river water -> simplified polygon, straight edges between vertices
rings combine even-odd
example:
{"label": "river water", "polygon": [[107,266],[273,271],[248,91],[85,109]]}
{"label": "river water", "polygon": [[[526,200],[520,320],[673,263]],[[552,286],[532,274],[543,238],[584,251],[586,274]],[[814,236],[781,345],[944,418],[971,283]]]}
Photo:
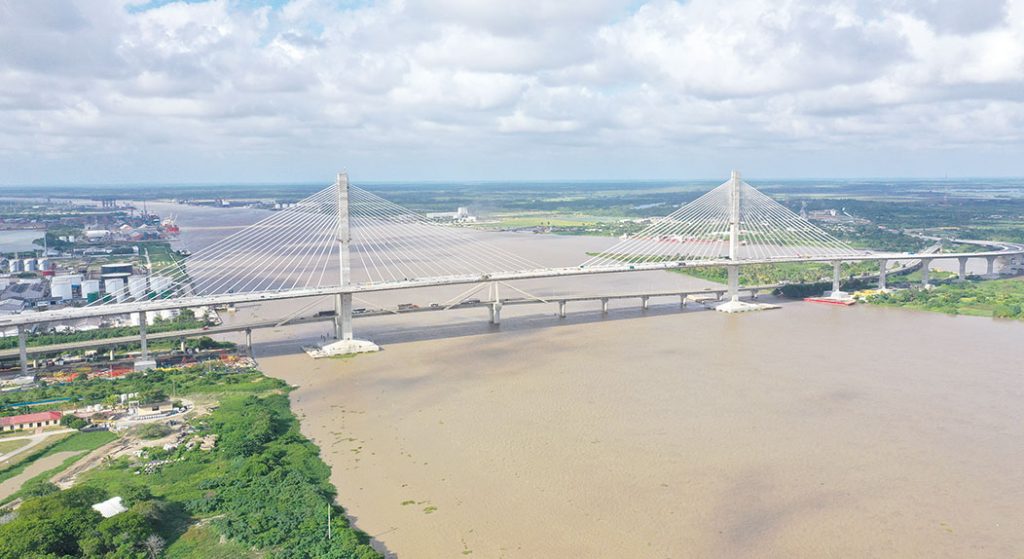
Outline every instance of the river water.
{"label": "river water", "polygon": [[[520,558],[723,557],[1020,557],[1024,551],[1024,355],[1022,323],[863,306],[837,308],[792,301],[779,310],[728,316],[665,299],[644,313],[634,301],[617,302],[605,317],[594,302],[570,305],[567,319],[556,318],[553,305],[506,306],[501,327],[490,326],[482,309],[356,319],[357,335],[382,343],[383,352],[346,359],[310,360],[298,348],[327,334],[326,324],[254,332],[260,368],[297,386],[291,396],[304,430],[320,447],[350,518],[391,556],[421,559],[463,556]],[[517,287],[540,296],[699,288],[709,284],[677,274],[656,272],[516,283]],[[584,252],[614,244],[612,239],[495,234],[495,242],[548,265],[585,260]],[[174,206],[191,249],[260,214]],[[245,321],[330,307],[329,300],[246,307],[225,319]],[[449,288],[361,297],[365,305],[442,302],[466,288]]]}

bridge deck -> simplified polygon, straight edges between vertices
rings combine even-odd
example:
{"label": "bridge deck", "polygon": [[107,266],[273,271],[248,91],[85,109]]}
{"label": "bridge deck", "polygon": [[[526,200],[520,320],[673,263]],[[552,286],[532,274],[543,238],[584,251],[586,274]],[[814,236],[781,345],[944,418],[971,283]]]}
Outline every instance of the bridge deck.
{"label": "bridge deck", "polygon": [[1005,246],[1005,250],[973,253],[876,253],[838,258],[791,257],[732,261],[727,259],[630,264],[618,266],[555,268],[496,273],[427,278],[359,285],[306,288],[281,291],[246,293],[230,293],[69,308],[43,312],[14,315],[0,319],[0,327],[55,322],[144,311],[148,312],[202,306],[209,306],[330,296],[348,293],[354,294],[417,288],[519,280],[679,269],[803,262],[867,261],[872,260],[922,260],[999,257],[1024,254],[1024,247],[1017,245],[992,243],[999,246]]}

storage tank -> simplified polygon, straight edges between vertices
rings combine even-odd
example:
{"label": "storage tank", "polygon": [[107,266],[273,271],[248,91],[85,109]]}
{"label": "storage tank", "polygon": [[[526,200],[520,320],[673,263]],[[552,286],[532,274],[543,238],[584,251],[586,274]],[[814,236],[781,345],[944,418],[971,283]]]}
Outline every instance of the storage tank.
{"label": "storage tank", "polygon": [[61,299],[62,300],[71,300],[73,297],[73,287],[71,283],[67,282],[56,282],[51,284],[51,293],[52,297]]}
{"label": "storage tank", "polygon": [[110,278],[105,280],[104,281],[104,292],[112,296],[117,302],[124,302],[127,298],[127,294],[125,290],[125,280],[121,278]]}
{"label": "storage tank", "polygon": [[37,262],[35,258],[27,258],[23,260],[23,267],[26,272],[33,272],[37,270]]}
{"label": "storage tank", "polygon": [[147,278],[144,276],[129,276],[127,279],[128,290],[132,298],[139,300],[145,297],[147,290]]}
{"label": "storage tank", "polygon": [[19,259],[13,259],[8,261],[8,269],[9,273],[18,273],[23,271],[23,262]]}
{"label": "storage tank", "polygon": [[96,279],[92,279],[88,280],[84,280],[81,285],[82,296],[87,298],[91,294],[98,294],[100,290],[100,281]]}
{"label": "storage tank", "polygon": [[44,271],[52,269],[54,264],[52,260],[48,258],[39,258],[38,261],[38,269]]}
{"label": "storage tank", "polygon": [[149,277],[151,290],[159,297],[166,297],[170,295],[169,291],[170,291],[172,283],[171,278],[164,276],[153,276]]}
{"label": "storage tank", "polygon": [[53,277],[51,281],[54,283],[68,283],[74,285],[81,285],[82,281],[82,274],[65,274],[63,275],[57,275]]}

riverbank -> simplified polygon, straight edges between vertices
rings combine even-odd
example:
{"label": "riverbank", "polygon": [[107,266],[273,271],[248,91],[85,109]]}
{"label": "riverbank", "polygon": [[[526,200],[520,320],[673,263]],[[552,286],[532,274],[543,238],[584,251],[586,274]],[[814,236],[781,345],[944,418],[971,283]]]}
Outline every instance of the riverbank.
{"label": "riverbank", "polygon": [[[75,390],[86,404],[132,390],[149,398],[164,396],[169,390],[206,402],[189,413],[161,422],[158,436],[132,431],[117,436],[106,431],[75,433],[19,472],[14,472],[0,488],[7,496],[17,483],[24,500],[0,528],[0,559],[15,559],[32,553],[98,557],[145,556],[199,559],[218,557],[297,559],[311,557],[331,557],[339,559],[380,559],[380,555],[367,544],[367,537],[350,526],[341,508],[334,504],[335,488],[327,481],[328,469],[320,457],[320,450],[299,433],[298,421],[289,408],[288,387],[253,370],[236,370],[198,366],[188,368],[155,370],[114,380],[92,379],[59,388]],[[104,456],[93,469],[77,471],[74,486],[61,492],[51,481],[85,453],[85,439],[101,443],[117,438],[120,452]],[[118,496],[127,510],[105,519],[90,505]]]}
{"label": "riverbank", "polygon": [[868,303],[878,305],[936,312],[953,315],[963,315],[1024,320],[1024,278],[1019,277],[1005,280],[989,280],[949,283],[926,289],[916,288],[872,295],[866,299]]}

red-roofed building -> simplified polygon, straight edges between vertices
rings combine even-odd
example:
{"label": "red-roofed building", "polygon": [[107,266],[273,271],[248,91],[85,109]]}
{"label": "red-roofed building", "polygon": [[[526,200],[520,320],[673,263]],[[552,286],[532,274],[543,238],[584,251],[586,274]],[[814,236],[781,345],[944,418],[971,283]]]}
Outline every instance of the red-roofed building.
{"label": "red-roofed building", "polygon": [[48,411],[22,415],[6,417],[0,417],[0,431],[11,431],[49,426],[59,424],[62,414],[60,411]]}

